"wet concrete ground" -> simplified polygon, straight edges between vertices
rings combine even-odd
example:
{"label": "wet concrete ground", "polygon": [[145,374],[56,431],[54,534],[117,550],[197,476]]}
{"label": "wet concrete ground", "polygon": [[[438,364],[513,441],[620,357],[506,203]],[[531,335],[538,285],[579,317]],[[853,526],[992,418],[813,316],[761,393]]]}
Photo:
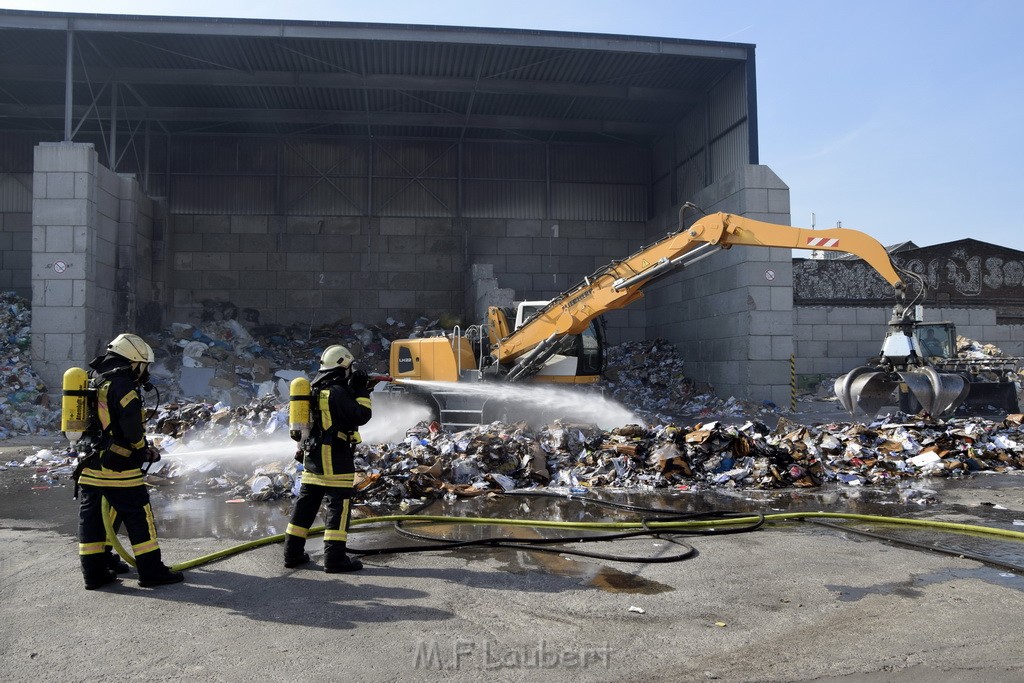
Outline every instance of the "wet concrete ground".
{"label": "wet concrete ground", "polygon": [[[988,537],[856,522],[856,528],[971,555],[964,557],[911,548],[811,523],[776,524],[748,534],[682,539],[697,549],[694,558],[678,563],[632,563],[521,550],[476,549],[367,557],[363,573],[327,576],[322,570],[322,540],[310,539],[310,569],[283,570],[279,545],[264,547],[188,571],[185,584],[149,590],[138,588],[133,574],[111,589],[87,593],[80,587],[74,536],[77,507],[69,487],[41,484],[26,467],[0,472],[0,662],[7,680],[93,680],[107,678],[218,680],[322,680],[342,677],[371,681],[579,681],[902,681],[968,680],[1015,681],[1024,678],[1024,659],[1015,636],[1024,624],[1024,577],[1003,565],[1024,565],[1023,544]],[[669,490],[650,493],[603,491],[596,495],[618,502],[689,512],[716,509],[746,513],[821,510],[922,518],[1024,531],[1024,476],[989,475],[960,480],[919,480],[911,497],[893,490],[830,487],[781,491]],[[284,529],[291,503],[228,503],[222,493],[183,497],[154,490],[153,501],[166,560],[178,562]],[[574,500],[509,496],[435,505],[430,513],[572,520],[624,519],[638,514]],[[552,534],[532,529],[435,524],[415,531],[451,540],[497,535],[520,541]],[[680,550],[665,540],[646,538],[572,547],[652,560]],[[352,534],[351,545],[366,548],[417,542],[386,528]],[[0,444],[0,461],[18,460],[49,443]]]}

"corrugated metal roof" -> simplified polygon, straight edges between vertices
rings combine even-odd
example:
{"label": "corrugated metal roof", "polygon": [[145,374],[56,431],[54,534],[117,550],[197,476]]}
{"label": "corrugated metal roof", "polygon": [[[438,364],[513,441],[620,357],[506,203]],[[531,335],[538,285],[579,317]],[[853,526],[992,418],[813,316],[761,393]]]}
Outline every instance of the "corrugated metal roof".
{"label": "corrugated metal roof", "polygon": [[84,137],[99,132],[100,121],[110,120],[110,83],[119,83],[118,120],[149,121],[169,133],[214,130],[221,134],[356,135],[589,142],[616,141],[646,145],[664,135],[694,107],[704,106],[707,91],[738,66],[753,58],[752,45],[662,38],[501,29],[73,14],[0,10],[0,129],[50,133],[64,128],[64,81],[68,28],[74,35],[74,124]]}

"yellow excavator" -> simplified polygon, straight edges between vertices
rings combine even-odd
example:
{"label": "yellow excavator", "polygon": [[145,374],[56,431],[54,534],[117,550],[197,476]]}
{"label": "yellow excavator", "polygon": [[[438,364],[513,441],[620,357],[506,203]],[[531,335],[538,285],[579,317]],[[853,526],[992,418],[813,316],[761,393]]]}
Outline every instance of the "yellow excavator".
{"label": "yellow excavator", "polygon": [[922,293],[924,284],[916,274],[898,270],[883,246],[869,235],[850,229],[812,230],[774,224],[725,213],[707,214],[685,228],[684,211],[697,208],[688,203],[680,209],[680,228],[620,261],[611,262],[552,300],[520,304],[512,324],[512,311],[496,307],[488,309],[487,324],[430,333],[420,338],[394,340],[390,350],[390,391],[413,393],[426,400],[436,419],[455,426],[481,423],[483,410],[472,405],[470,383],[484,381],[520,381],[586,384],[599,381],[604,365],[604,338],[601,314],[626,307],[642,297],[644,287],[721,249],[743,246],[839,251],[859,256],[893,286],[896,302],[877,365],[858,367],[836,381],[836,395],[848,411],[873,414],[888,402],[896,387],[906,387],[929,414],[939,416],[956,408],[966,395],[967,386],[961,375],[936,372],[918,346],[912,305],[907,305],[907,278],[917,279]]}

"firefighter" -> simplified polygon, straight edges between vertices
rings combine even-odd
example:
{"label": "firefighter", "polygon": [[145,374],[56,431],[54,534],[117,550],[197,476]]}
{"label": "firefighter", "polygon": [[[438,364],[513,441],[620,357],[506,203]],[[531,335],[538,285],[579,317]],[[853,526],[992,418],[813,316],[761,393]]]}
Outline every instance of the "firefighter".
{"label": "firefighter", "polygon": [[90,453],[83,461],[77,481],[81,494],[79,533],[79,552],[86,590],[94,590],[117,580],[116,559],[109,553],[101,503],[105,497],[116,519],[115,524],[123,523],[128,533],[136,562],[140,586],[149,587],[179,582],[184,578],[181,572],[171,571],[162,561],[149,494],[143,482],[142,464],[160,460],[159,451],[146,441],[141,389],[148,384],[148,367],[154,360],[154,351],[142,338],[133,334],[120,334],[108,344],[106,353],[90,362],[90,383],[96,391],[94,419],[86,437]]}
{"label": "firefighter", "polygon": [[293,568],[308,563],[311,559],[304,549],[308,533],[325,496],[327,500],[326,529],[324,535],[324,570],[328,573],[350,572],[362,569],[362,562],[345,554],[350,513],[350,503],[354,481],[354,461],[355,447],[361,440],[358,428],[369,421],[372,411],[370,394],[376,382],[370,379],[365,372],[353,367],[354,357],[348,349],[340,345],[333,345],[323,351],[318,371],[311,384],[310,434],[300,447],[297,459],[301,455],[304,468],[299,494],[286,532],[284,552],[284,567]]}

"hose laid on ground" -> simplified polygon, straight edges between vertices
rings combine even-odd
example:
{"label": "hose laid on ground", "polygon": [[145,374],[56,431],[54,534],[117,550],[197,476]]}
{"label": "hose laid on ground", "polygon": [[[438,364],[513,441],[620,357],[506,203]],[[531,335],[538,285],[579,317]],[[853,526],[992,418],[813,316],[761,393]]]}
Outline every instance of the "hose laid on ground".
{"label": "hose laid on ground", "polygon": [[[737,531],[749,531],[760,527],[763,523],[823,519],[840,519],[936,529],[966,533],[976,533],[1024,542],[1024,532],[978,525],[847,513],[821,512],[794,512],[763,515],[753,514],[706,519],[644,520],[624,522],[565,522],[549,520],[532,520],[411,514],[370,517],[350,521],[352,527],[390,523],[407,524],[412,522],[526,527],[573,530],[634,532],[638,535],[686,531],[693,534],[722,532],[721,527]],[[451,549],[470,546],[503,547],[537,551],[542,544],[587,541],[588,537],[575,537],[571,539],[520,539],[502,544],[506,539],[479,539],[472,541],[456,541],[429,548],[430,550]],[[237,545],[175,565],[171,569],[176,571],[195,567],[262,546],[283,541],[286,534],[276,534]],[[103,499],[103,518],[109,542],[123,559],[134,567],[134,559],[117,538],[112,525],[109,504]],[[375,555],[424,551],[423,545],[400,548],[385,548],[365,550],[349,549],[353,555]],[[676,561],[692,557],[695,553],[690,549],[671,560]],[[323,533],[325,526],[310,528],[310,535]],[[549,552],[567,553],[564,549],[548,549]],[[646,558],[638,561],[651,562],[664,560]],[[612,540],[597,536],[592,540]]]}

